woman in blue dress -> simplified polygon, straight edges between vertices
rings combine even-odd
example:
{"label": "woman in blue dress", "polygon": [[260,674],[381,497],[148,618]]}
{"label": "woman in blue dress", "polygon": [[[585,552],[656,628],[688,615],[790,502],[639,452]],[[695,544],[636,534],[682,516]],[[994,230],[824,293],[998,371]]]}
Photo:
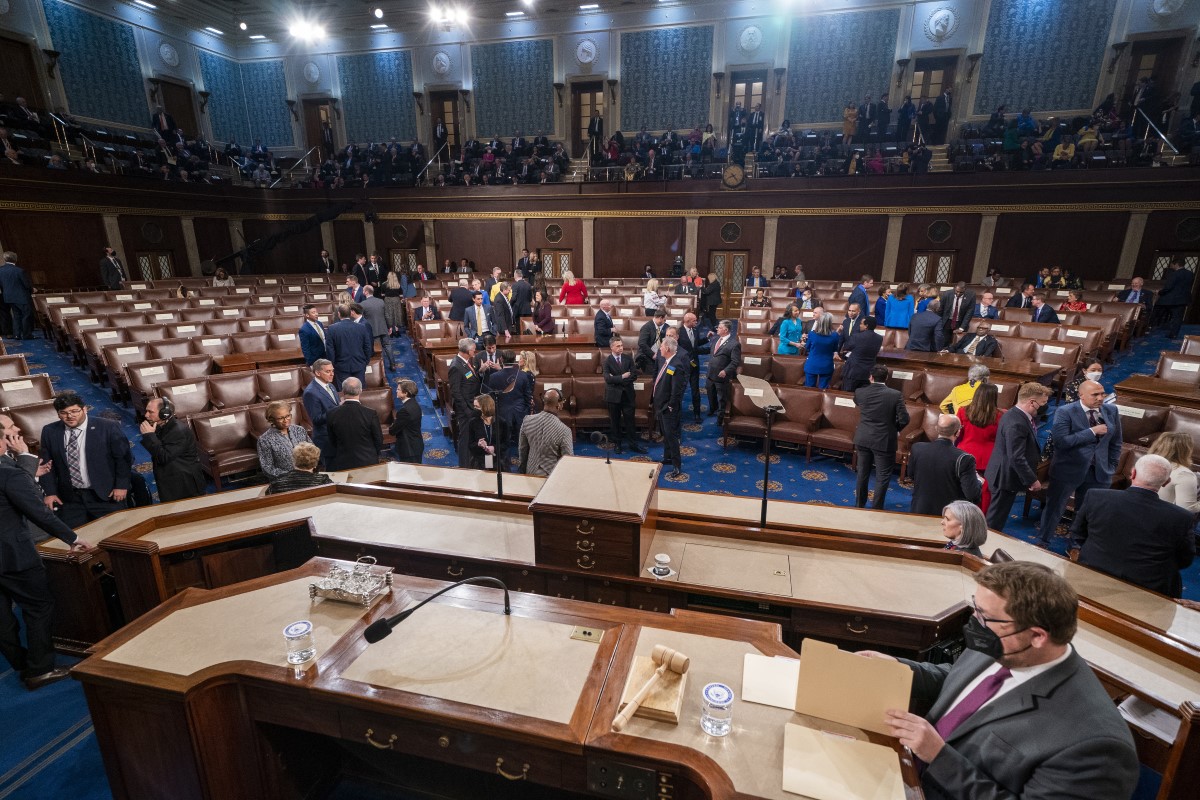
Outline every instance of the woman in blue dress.
{"label": "woman in blue dress", "polygon": [[878,324],[883,324],[885,318],[886,300],[892,294],[892,290],[884,285],[880,285],[878,292],[878,298],[874,306],[874,313],[873,315],[876,319]]}
{"label": "woman in blue dress", "polygon": [[808,355],[804,365],[805,373],[805,386],[824,389],[828,388],[834,369],[833,355],[839,345],[839,337],[834,327],[834,319],[832,314],[826,313],[814,321],[811,331],[801,339]]}
{"label": "woman in blue dress", "polygon": [[888,328],[908,329],[910,320],[914,313],[914,299],[908,295],[908,284],[899,284],[886,302],[884,324]]}
{"label": "woman in blue dress", "polygon": [[781,355],[799,355],[799,344],[803,335],[803,327],[798,307],[794,304],[788,304],[779,329],[779,342],[777,353]]}

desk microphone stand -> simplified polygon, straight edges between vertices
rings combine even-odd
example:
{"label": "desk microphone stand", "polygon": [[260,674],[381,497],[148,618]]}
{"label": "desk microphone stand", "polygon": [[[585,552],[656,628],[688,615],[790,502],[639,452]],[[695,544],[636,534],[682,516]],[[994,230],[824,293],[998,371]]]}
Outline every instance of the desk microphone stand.
{"label": "desk microphone stand", "polygon": [[745,396],[753,402],[764,414],[766,425],[763,447],[764,470],[763,491],[760,518],[760,526],[765,527],[767,522],[772,431],[774,417],[776,413],[784,412],[782,404],[768,381],[738,373],[737,379],[743,389]]}

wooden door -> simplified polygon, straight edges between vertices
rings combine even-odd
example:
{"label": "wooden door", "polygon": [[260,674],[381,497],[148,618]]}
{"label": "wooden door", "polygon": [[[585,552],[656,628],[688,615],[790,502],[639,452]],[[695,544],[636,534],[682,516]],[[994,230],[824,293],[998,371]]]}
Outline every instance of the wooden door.
{"label": "wooden door", "polygon": [[[430,92],[430,124],[427,150],[431,159],[435,156],[436,126],[440,119],[445,126],[447,134],[447,150],[440,155],[441,162],[458,157],[460,142],[460,130],[461,122],[458,109],[459,95],[457,90]],[[490,137],[493,132],[480,132]],[[493,133],[502,138],[502,131]]]}
{"label": "wooden door", "polygon": [[391,271],[402,274],[414,272],[419,262],[417,249],[389,249],[389,266]]}
{"label": "wooden door", "polygon": [[767,70],[735,72],[730,75],[730,89],[728,103],[726,109],[726,117],[740,103],[742,108],[749,114],[759,105],[763,106],[764,116],[766,112],[765,97],[765,89],[767,78]]}
{"label": "wooden door", "polygon": [[137,251],[134,258],[135,270],[130,277],[134,280],[161,280],[174,277],[173,260],[173,251]]}
{"label": "wooden door", "polygon": [[537,254],[542,266],[542,273],[545,278],[560,278],[565,271],[571,270],[572,259],[570,250],[560,250],[540,249]]}
{"label": "wooden door", "polygon": [[34,59],[31,44],[19,40],[0,36],[0,91],[9,102],[14,102],[17,96],[25,97],[30,107],[37,109],[45,107],[45,98],[40,77],[41,73]]}
{"label": "wooden door", "polygon": [[[1131,48],[1130,65],[1126,79],[1122,107],[1131,112],[1137,80],[1146,77],[1155,78],[1154,96],[1156,100],[1149,111],[1156,126],[1168,136],[1173,132],[1179,118],[1178,113],[1169,122],[1170,130],[1163,127],[1160,114],[1153,112],[1166,105],[1165,101],[1176,89],[1174,82],[1184,42],[1181,38],[1134,41]],[[1186,98],[1182,107],[1188,108]]]}
{"label": "wooden door", "polygon": [[199,132],[192,89],[189,86],[165,80],[160,80],[159,86],[162,105],[168,114],[173,117],[177,125],[188,137],[195,137]]}
{"label": "wooden door", "polygon": [[957,56],[932,58],[918,58],[915,64],[910,94],[915,105],[919,107],[923,99],[928,99],[931,103],[940,95],[945,87],[953,88],[954,84]]}
{"label": "wooden door", "polygon": [[[1182,259],[1184,267],[1195,275],[1200,271],[1200,251],[1159,251],[1155,253],[1153,270],[1148,279],[1153,280],[1162,280],[1168,271],[1171,260],[1175,258]],[[1200,305],[1197,301],[1197,296],[1200,292],[1200,281],[1193,280],[1192,293],[1192,301],[1186,311],[1185,323],[1192,324],[1200,321]]]}
{"label": "wooden door", "polygon": [[957,251],[914,251],[912,263],[912,284],[920,284],[945,285],[955,282],[954,269]]}
{"label": "wooden door", "polygon": [[317,166],[327,157],[336,151],[333,122],[334,118],[331,98],[316,98],[314,99],[304,99],[302,103],[306,150],[317,147],[308,160],[309,165]]}
{"label": "wooden door", "polygon": [[743,291],[746,278],[749,272],[749,251],[720,251],[714,250],[710,252],[709,265],[709,271],[715,274],[720,282],[725,295],[740,293]]}
{"label": "wooden door", "polygon": [[[605,98],[602,82],[573,83],[571,89],[571,115],[569,152],[574,159],[585,155],[589,144],[588,129],[592,116],[597,113],[603,118],[605,109]],[[609,135],[606,124],[605,142]]]}

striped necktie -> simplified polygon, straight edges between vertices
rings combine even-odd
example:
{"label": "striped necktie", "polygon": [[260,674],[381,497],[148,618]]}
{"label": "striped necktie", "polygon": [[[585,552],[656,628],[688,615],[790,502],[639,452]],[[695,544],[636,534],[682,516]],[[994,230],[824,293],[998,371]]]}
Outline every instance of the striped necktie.
{"label": "striped necktie", "polygon": [[76,488],[85,488],[81,468],[79,437],[80,433],[78,428],[70,428],[67,448],[67,455],[70,478],[72,486]]}

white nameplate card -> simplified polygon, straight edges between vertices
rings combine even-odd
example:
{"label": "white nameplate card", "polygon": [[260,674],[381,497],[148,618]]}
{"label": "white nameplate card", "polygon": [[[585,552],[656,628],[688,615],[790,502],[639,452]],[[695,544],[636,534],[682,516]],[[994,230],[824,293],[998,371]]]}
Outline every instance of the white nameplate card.
{"label": "white nameplate card", "polygon": [[176,333],[189,333],[197,331],[197,326],[193,325],[179,325],[175,327]]}
{"label": "white nameplate card", "polygon": [[118,331],[100,331],[95,333],[95,337],[97,340],[106,339],[114,339],[118,337],[119,333]]}
{"label": "white nameplate card", "polygon": [[808,310],[804,310],[806,311],[802,311],[802,318],[807,319],[812,319],[815,315],[814,311]]}
{"label": "white nameplate card", "polygon": [[300,286],[287,286],[286,289],[289,292],[302,292],[304,287]]}
{"label": "white nameplate card", "polygon": [[298,312],[301,310],[299,306],[293,306],[284,306],[282,310],[286,313],[293,313]]}
{"label": "white nameplate card", "polygon": [[581,317],[585,315],[586,311],[585,309],[578,308],[574,308],[569,310],[570,316],[575,317]]}
{"label": "white nameplate card", "polygon": [[119,294],[115,296],[115,300],[124,301],[130,301],[134,299],[134,296],[130,294]]}
{"label": "white nameplate card", "polygon": [[763,397],[763,390],[755,388],[744,388],[744,394],[748,397]]}
{"label": "white nameplate card", "polygon": [[231,415],[226,415],[224,416],[214,417],[209,420],[210,427],[216,427],[225,426],[235,423],[235,416]]}
{"label": "white nameplate card", "polygon": [[610,288],[602,288],[599,290],[599,294],[604,295],[609,295],[613,294],[613,290]]}
{"label": "white nameplate card", "polygon": [[216,300],[211,298],[203,298],[198,301],[198,305],[203,306],[216,306]]}
{"label": "white nameplate card", "polygon": [[255,328],[260,328],[267,327],[268,321],[255,319],[256,320],[248,320],[248,327]]}
{"label": "white nameplate card", "polygon": [[167,321],[176,319],[174,313],[156,313],[154,316],[155,320],[162,321]]}
{"label": "white nameplate card", "polygon": [[1011,332],[1011,326],[1009,325],[997,323],[993,323],[991,327],[992,330],[998,332]]}
{"label": "white nameplate card", "polygon": [[913,378],[913,372],[909,371],[904,371],[894,370],[892,373],[892,377],[896,379],[903,380],[909,380]]}
{"label": "white nameplate card", "polygon": [[3,384],[5,391],[16,391],[20,390],[31,389],[33,385],[32,380],[24,380],[22,381],[16,381]]}
{"label": "white nameplate card", "polygon": [[198,384],[192,384],[190,385],[185,385],[173,387],[173,392],[176,394],[185,394],[196,393],[198,390]]}
{"label": "white nameplate card", "polygon": [[761,365],[762,361],[761,357],[753,356],[748,356],[743,359],[745,364],[754,365]]}
{"label": "white nameplate card", "polygon": [[315,294],[311,295],[312,299],[317,300],[328,300],[328,294],[324,293],[319,294]]}
{"label": "white nameplate card", "polygon": [[222,309],[222,315],[226,317],[238,316],[241,312],[240,309]]}
{"label": "white nameplate card", "polygon": [[585,352],[576,353],[574,356],[576,360],[592,360],[594,355],[592,352],[589,351]]}
{"label": "white nameplate card", "polygon": [[1058,354],[1065,354],[1066,351],[1064,347],[1052,345],[1043,345],[1043,353]]}
{"label": "white nameplate card", "polygon": [[70,307],[65,307],[60,310],[60,314],[64,316],[70,314],[77,314],[81,312],[81,308],[77,306]]}
{"label": "white nameplate card", "polygon": [[562,383],[557,382],[553,383],[547,383],[543,384],[544,390],[548,390],[553,389],[562,392]]}
{"label": "white nameplate card", "polygon": [[257,298],[258,302],[264,304],[268,303],[272,303],[274,300],[273,296],[261,296]]}
{"label": "white nameplate card", "polygon": [[610,280],[606,283],[610,286],[617,286],[619,285],[619,281],[615,280]]}
{"label": "white nameplate card", "polygon": [[130,286],[131,289],[140,290],[148,289],[149,288],[148,284],[144,283],[131,283]]}
{"label": "white nameplate card", "polygon": [[1120,284],[1107,284],[1107,290],[1120,290],[1126,287]]}
{"label": "white nameplate card", "polygon": [[1074,338],[1082,338],[1087,339],[1089,332],[1081,330],[1066,330],[1066,336]]}
{"label": "white nameplate card", "polygon": [[270,374],[269,381],[272,382],[276,382],[289,380],[292,376],[292,373],[288,372],[282,373],[274,373]]}
{"label": "white nameplate card", "polygon": [[134,303],[133,308],[136,310],[144,310],[153,308],[153,304],[146,302],[141,302],[137,303]]}
{"label": "white nameplate card", "polygon": [[99,324],[99,318],[87,318],[83,319],[79,319],[76,324],[81,327],[91,326],[95,326]]}
{"label": "white nameplate card", "polygon": [[939,289],[943,292],[950,291],[955,287],[949,286],[940,286]]}
{"label": "white nameplate card", "polygon": [[852,408],[856,407],[854,400],[850,398],[839,397],[835,397],[834,402],[835,406],[847,407]]}
{"label": "white nameplate card", "polygon": [[638,381],[633,384],[633,388],[637,391],[641,391],[645,388],[646,384],[644,382]]}
{"label": "white nameplate card", "polygon": [[760,318],[765,316],[765,311],[761,309],[754,309],[747,312],[747,316],[750,317]]}
{"label": "white nameplate card", "polygon": [[235,288],[235,294],[243,295],[250,294],[251,290],[248,288]]}
{"label": "white nameplate card", "polygon": [[277,341],[283,342],[286,341],[294,341],[296,338],[296,334],[279,334],[277,337]]}
{"label": "white nameplate card", "polygon": [[840,283],[840,288],[853,288],[854,286],[855,285],[851,282],[844,282]]}
{"label": "white nameplate card", "polygon": [[263,279],[261,282],[266,285],[273,285],[278,284],[278,279]]}
{"label": "white nameplate card", "polygon": [[129,355],[141,352],[141,347],[120,347],[115,349],[116,355]]}
{"label": "white nameplate card", "polygon": [[634,316],[634,309],[624,308],[618,310],[618,315],[624,317],[630,317]]}
{"label": "white nameplate card", "polygon": [[160,375],[165,374],[165,368],[162,366],[152,367],[139,369],[139,375],[144,376],[142,377],[153,375]]}
{"label": "white nameplate card", "polygon": [[1170,366],[1170,369],[1176,371],[1195,372],[1200,371],[1200,363],[1175,363]]}
{"label": "white nameplate card", "polygon": [[223,341],[220,339],[204,339],[201,341],[201,345],[206,347],[211,346],[219,346],[223,344]]}
{"label": "white nameplate card", "polygon": [[66,298],[62,296],[46,297],[44,301],[48,304],[60,304],[66,302]]}
{"label": "white nameplate card", "polygon": [[746,343],[752,345],[759,346],[763,344],[763,339],[759,338],[747,338]]}
{"label": "white nameplate card", "polygon": [[1117,407],[1119,415],[1141,419],[1145,417],[1146,409],[1124,406],[1118,405]]}

